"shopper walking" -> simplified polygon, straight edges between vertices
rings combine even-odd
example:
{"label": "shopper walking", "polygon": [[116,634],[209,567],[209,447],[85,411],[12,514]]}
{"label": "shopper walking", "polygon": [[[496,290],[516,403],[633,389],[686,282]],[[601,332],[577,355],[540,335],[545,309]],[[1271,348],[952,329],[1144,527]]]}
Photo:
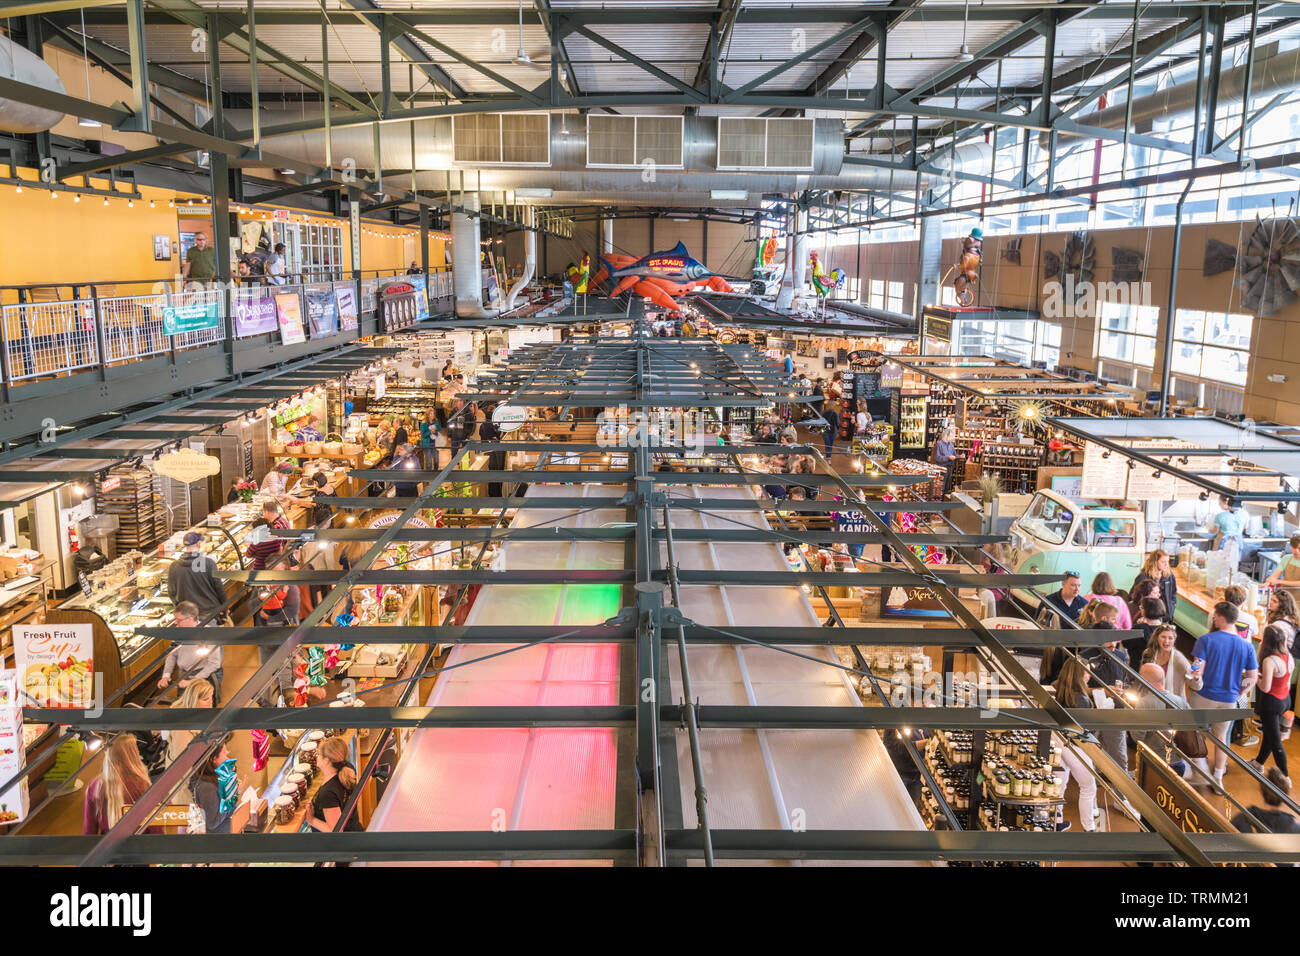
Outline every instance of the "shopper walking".
{"label": "shopper walking", "polygon": [[840,428],[840,418],[838,412],[833,408],[828,406],[821,412],[826,424],[823,435],[825,448],[825,456],[828,463],[830,462],[834,453],[835,442]]}
{"label": "shopper walking", "polygon": [[1139,574],[1135,577],[1133,587],[1136,589],[1140,587],[1143,581],[1150,580],[1155,582],[1158,592],[1157,596],[1163,601],[1168,621],[1173,619],[1177,609],[1177,588],[1175,576],[1170,566],[1170,559],[1168,553],[1161,549],[1154,549],[1146,558]]}
{"label": "shopper walking", "polygon": [[1282,742],[1281,731],[1282,714],[1287,710],[1290,693],[1291,677],[1294,667],[1294,659],[1290,654],[1285,631],[1276,625],[1269,625],[1263,632],[1259,653],[1259,690],[1256,697],[1256,711],[1259,718],[1262,740],[1259,752],[1253,762],[1261,773],[1270,754],[1283,774],[1288,774],[1287,756]]}
{"label": "shopper walking", "polygon": [[[126,808],[137,801],[149,789],[151,782],[147,769],[141,759],[134,734],[124,733],[114,738],[105,752],[100,774],[91,781],[85,790],[83,813],[83,835],[103,835],[114,827],[124,815]],[[162,833],[162,827],[151,827],[145,832]]]}
{"label": "shopper walking", "polygon": [[186,601],[196,607],[201,621],[223,623],[226,619],[225,605],[227,598],[225,586],[216,576],[218,568],[216,561],[203,553],[201,547],[203,536],[200,532],[190,531],[183,536],[183,553],[175,559],[168,570],[167,581],[168,596],[176,606]]}
{"label": "shopper walking", "polygon": [[943,490],[945,494],[952,489],[954,467],[958,459],[955,444],[956,429],[950,426],[945,427],[940,437],[936,439],[931,455],[931,462],[945,469],[945,474]]}
{"label": "shopper walking", "polygon": [[267,262],[266,273],[268,283],[281,286],[287,284],[287,265],[285,255],[285,244],[277,243],[274,247],[273,254]]}
{"label": "shopper walking", "polygon": [[1038,616],[1039,624],[1052,624],[1055,617],[1059,615],[1067,617],[1072,621],[1078,622],[1080,615],[1089,602],[1081,595],[1081,580],[1077,571],[1066,571],[1063,577],[1061,586],[1057,592],[1045,596],[1044,605]]}
{"label": "shopper walking", "polygon": [[235,798],[233,803],[229,798],[223,800],[221,782],[223,777],[235,772],[234,762],[229,752],[227,736],[200,764],[190,781],[190,790],[193,801],[203,811],[206,833],[230,833],[230,816],[236,806],[241,785],[237,782],[234,787]]}
{"label": "shopper walking", "polygon": [[[219,701],[223,669],[222,649],[220,645],[184,643],[174,645],[165,660],[162,673],[157,685],[161,690],[169,687],[174,678],[178,688],[184,690],[194,681],[204,679],[212,683],[215,700]],[[184,601],[175,608],[173,626],[184,628],[199,628],[199,611],[193,603]]]}
{"label": "shopper walking", "polygon": [[1156,628],[1141,656],[1140,665],[1154,664],[1160,667],[1163,675],[1163,685],[1168,695],[1187,700],[1187,689],[1198,690],[1202,687],[1199,675],[1192,673],[1190,663],[1184,654],[1176,648],[1176,628],[1169,623]]}
{"label": "shopper walking", "polygon": [[1088,600],[1098,600],[1111,605],[1117,609],[1116,628],[1123,631],[1132,630],[1132,617],[1128,606],[1123,597],[1119,595],[1111,577],[1107,572],[1100,572],[1093,579],[1090,593],[1086,595]]}
{"label": "shopper walking", "polygon": [[[1078,811],[1081,827],[1085,832],[1095,831],[1095,806],[1097,786],[1091,763],[1084,757],[1075,753],[1067,743],[1062,747],[1061,756],[1062,794],[1072,775],[1078,789]],[[1089,672],[1077,658],[1071,657],[1064,662],[1054,684],[1055,696],[1062,706],[1072,709],[1091,708],[1092,702],[1088,690]],[[1057,829],[1069,829],[1067,821]]]}
{"label": "shopper walking", "polygon": [[[1188,693],[1188,700],[1192,709],[1236,709],[1238,702],[1256,683],[1259,675],[1258,665],[1250,644],[1239,637],[1235,630],[1238,608],[1230,602],[1219,602],[1214,609],[1212,630],[1198,639],[1194,647],[1191,672],[1202,680],[1202,689]],[[1228,736],[1232,721],[1213,722],[1210,730],[1223,744],[1215,749],[1213,778],[1221,786],[1227,763]]]}
{"label": "shopper walking", "polygon": [[200,231],[195,238],[195,242],[186,253],[185,260],[182,265],[182,275],[187,283],[204,283],[214,281],[216,274],[216,250],[210,245],[208,236]]}
{"label": "shopper walking", "polygon": [[[215,705],[215,691],[213,686],[207,679],[199,679],[190,682],[178,698],[171,706],[175,709],[212,709]],[[166,758],[169,763],[175,760],[194,738],[198,731],[186,730],[166,730]]]}

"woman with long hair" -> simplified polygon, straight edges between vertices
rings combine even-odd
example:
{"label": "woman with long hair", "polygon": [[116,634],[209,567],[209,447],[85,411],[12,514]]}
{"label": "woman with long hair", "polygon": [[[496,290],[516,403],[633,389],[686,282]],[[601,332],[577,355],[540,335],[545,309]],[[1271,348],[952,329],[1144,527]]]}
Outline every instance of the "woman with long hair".
{"label": "woman with long hair", "polygon": [[[1287,634],[1287,645],[1293,656],[1300,650],[1297,646],[1297,638],[1300,634],[1300,613],[1293,592],[1286,590],[1274,590],[1269,597],[1266,624],[1280,626]],[[1297,677],[1293,667],[1291,683],[1291,707],[1287,714],[1294,714],[1296,696]],[[1282,739],[1286,740],[1290,736],[1293,717],[1284,714],[1282,724]]]}
{"label": "woman with long hair", "polygon": [[[1095,830],[1095,806],[1097,786],[1091,765],[1086,759],[1075,753],[1067,743],[1061,749],[1061,762],[1064,775],[1062,782],[1062,793],[1072,775],[1078,788],[1078,813],[1082,829],[1087,833]],[[1054,684],[1056,698],[1062,706],[1069,708],[1085,708],[1093,706],[1088,690],[1089,671],[1076,656],[1070,655],[1063,662]],[[1058,829],[1069,829],[1069,823],[1058,825]]]}
{"label": "woman with long hair", "polygon": [[1259,675],[1256,708],[1261,729],[1260,750],[1253,762],[1258,770],[1262,771],[1270,754],[1283,774],[1288,774],[1287,758],[1281,736],[1281,718],[1289,703],[1291,675],[1294,668],[1294,660],[1289,651],[1286,632],[1276,625],[1268,625],[1262,634],[1259,651]]}
{"label": "woman with long hair", "polygon": [[[208,680],[200,679],[189,683],[179,697],[171,706],[178,709],[211,709],[214,705],[215,697],[213,685]],[[169,763],[175,760],[194,738],[198,732],[189,730],[169,730],[167,734],[167,759]]]}
{"label": "woman with long hair", "polygon": [[1164,689],[1169,695],[1186,700],[1186,690],[1189,686],[1194,690],[1200,690],[1201,680],[1199,676],[1190,672],[1190,663],[1184,654],[1176,648],[1176,628],[1171,624],[1164,624],[1155,628],[1149,641],[1141,656],[1139,664],[1153,663],[1161,667],[1164,674]]}
{"label": "woman with long hair", "polygon": [[[83,835],[103,835],[119,822],[128,807],[140,798],[152,785],[148,772],[141,759],[135,736],[129,733],[116,736],[105,752],[100,775],[91,781],[85,792],[83,818]],[[150,833],[162,833],[162,828],[149,828]]]}
{"label": "woman with long hair", "polygon": [[1169,620],[1173,620],[1177,609],[1177,586],[1175,576],[1170,564],[1170,555],[1162,549],[1155,549],[1146,557],[1141,570],[1134,580],[1133,587],[1136,593],[1142,582],[1149,580],[1156,582],[1157,595],[1164,603]]}
{"label": "woman with long hair", "polygon": [[[218,768],[230,757],[227,737],[201,762],[190,781],[190,789],[194,803],[203,809],[205,820],[205,833],[229,833],[230,814],[234,807],[226,810],[221,809],[220,786]],[[237,794],[241,788],[238,784],[235,789]]]}
{"label": "woman with long hair", "polygon": [[[338,824],[343,810],[357,785],[356,771],[349,759],[348,747],[343,738],[336,736],[324,739],[318,749],[317,760],[320,783],[312,800],[306,821],[315,829],[331,833]],[[343,832],[363,830],[355,808],[343,828]]]}
{"label": "woman with long hair", "polygon": [[[1143,606],[1143,601],[1149,598],[1154,598],[1163,601],[1157,582],[1152,579],[1148,578],[1140,581],[1135,580],[1130,590],[1129,606],[1131,618],[1136,622],[1140,616]],[[1166,610],[1166,617],[1170,616]]]}

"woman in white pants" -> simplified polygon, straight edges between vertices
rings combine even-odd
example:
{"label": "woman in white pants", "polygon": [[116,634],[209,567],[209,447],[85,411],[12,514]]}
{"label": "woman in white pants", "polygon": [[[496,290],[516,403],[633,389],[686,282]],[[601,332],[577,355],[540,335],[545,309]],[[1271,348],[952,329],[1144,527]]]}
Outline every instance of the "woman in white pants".
{"label": "woman in white pants", "polygon": [[1062,767],[1056,773],[1062,777],[1061,782],[1062,794],[1073,774],[1079,792],[1078,801],[1078,812],[1082,829],[1087,833],[1095,830],[1095,816],[1094,812],[1097,789],[1096,779],[1092,771],[1091,763],[1085,758],[1077,754],[1066,745],[1062,750],[1061,759]]}
{"label": "woman in white pants", "polygon": [[[1072,773],[1079,791],[1078,808],[1081,828],[1087,833],[1095,830],[1094,813],[1097,785],[1090,761],[1067,746],[1062,746],[1062,779],[1061,784],[1063,793]],[[1070,656],[1063,662],[1054,685],[1057,699],[1065,708],[1078,709],[1094,706],[1088,690],[1089,672],[1076,656]]]}

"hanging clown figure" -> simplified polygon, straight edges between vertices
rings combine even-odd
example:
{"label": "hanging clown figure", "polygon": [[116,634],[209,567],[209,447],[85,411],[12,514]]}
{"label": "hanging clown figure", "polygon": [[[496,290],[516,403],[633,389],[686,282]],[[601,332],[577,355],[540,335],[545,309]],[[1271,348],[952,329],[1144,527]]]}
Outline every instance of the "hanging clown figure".
{"label": "hanging clown figure", "polygon": [[812,269],[812,282],[819,297],[825,297],[845,282],[846,278],[845,271],[836,268],[827,274],[816,251],[811,251],[809,257],[809,262]]}
{"label": "hanging clown figure", "polygon": [[962,242],[962,252],[956,270],[956,275],[953,282],[958,303],[964,306],[972,305],[974,301],[974,286],[977,280],[982,254],[982,229],[976,226]]}

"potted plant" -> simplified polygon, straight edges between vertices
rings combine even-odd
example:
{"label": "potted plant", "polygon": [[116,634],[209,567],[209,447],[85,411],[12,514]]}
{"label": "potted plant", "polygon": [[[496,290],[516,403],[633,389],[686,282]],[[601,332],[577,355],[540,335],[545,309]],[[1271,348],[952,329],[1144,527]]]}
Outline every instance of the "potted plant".
{"label": "potted plant", "polygon": [[246,479],[235,483],[234,490],[242,502],[247,503],[251,502],[256,494],[259,490],[258,484],[254,481]]}

